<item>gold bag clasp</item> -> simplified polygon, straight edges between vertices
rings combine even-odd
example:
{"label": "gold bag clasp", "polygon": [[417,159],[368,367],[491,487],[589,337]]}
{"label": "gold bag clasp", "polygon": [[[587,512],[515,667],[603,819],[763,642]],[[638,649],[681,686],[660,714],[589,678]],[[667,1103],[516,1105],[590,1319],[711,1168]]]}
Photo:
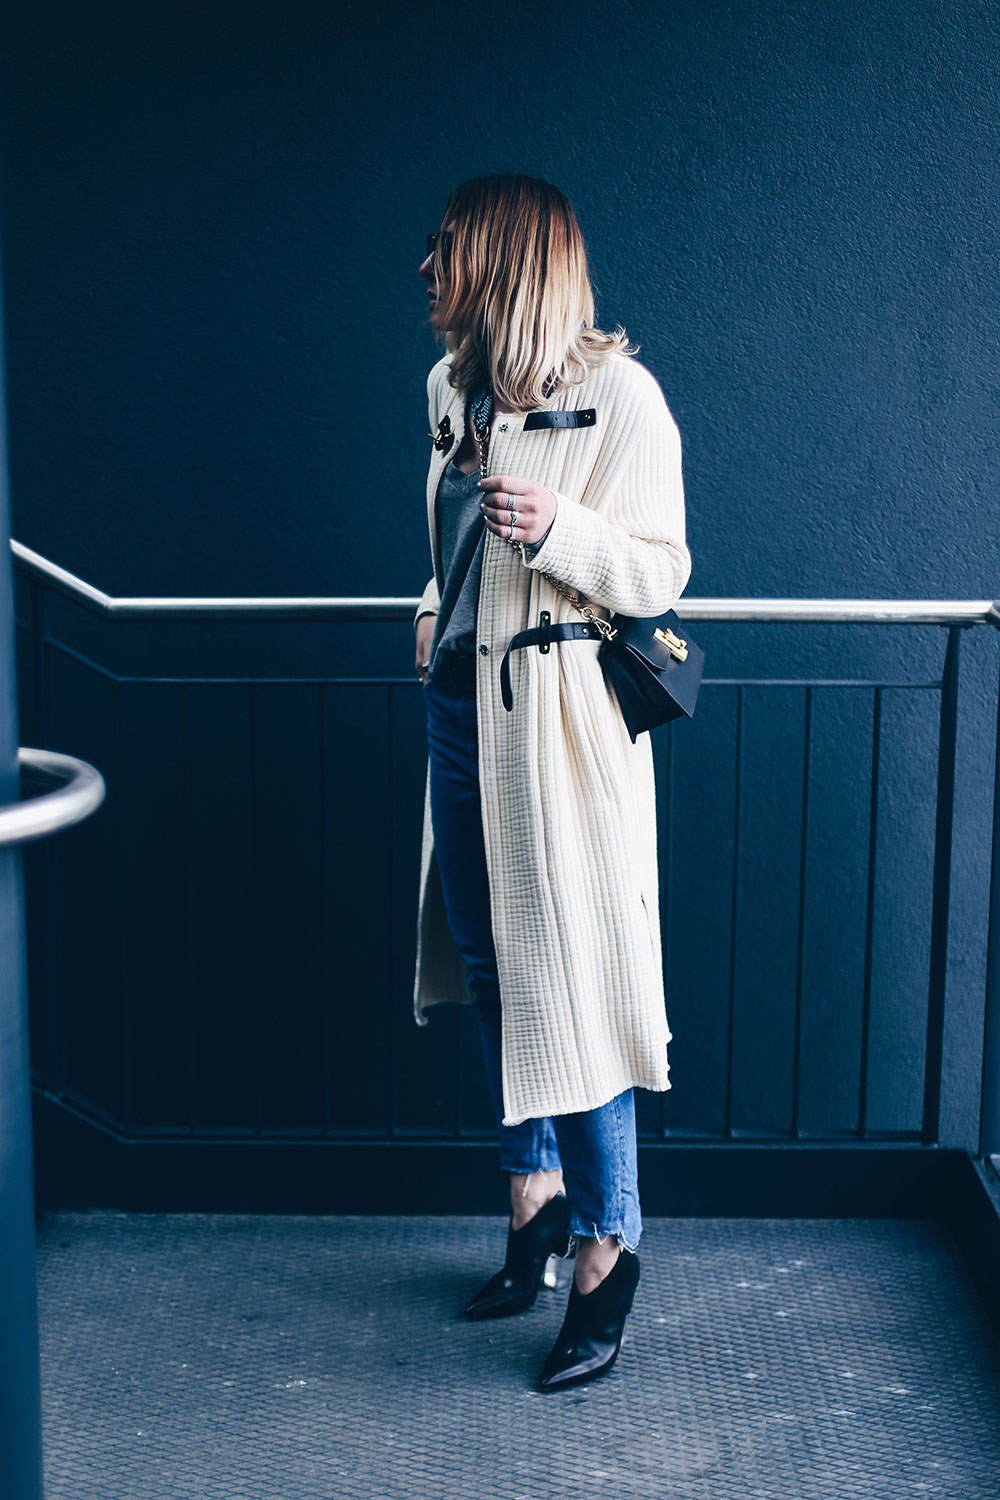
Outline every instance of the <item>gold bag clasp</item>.
{"label": "gold bag clasp", "polygon": [[688,655],[687,642],[679,637],[670,629],[655,628],[654,637],[664,643],[675,658],[682,661],[686,660]]}

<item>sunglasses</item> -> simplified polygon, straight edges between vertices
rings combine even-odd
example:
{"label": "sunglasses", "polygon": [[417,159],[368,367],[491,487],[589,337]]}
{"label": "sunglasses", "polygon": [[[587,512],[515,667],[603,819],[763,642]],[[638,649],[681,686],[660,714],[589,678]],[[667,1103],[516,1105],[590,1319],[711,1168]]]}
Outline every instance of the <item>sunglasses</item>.
{"label": "sunglasses", "polygon": [[426,241],[426,253],[428,257],[433,256],[440,241],[442,269],[447,270],[452,240],[453,236],[451,231],[442,231],[438,233],[428,233]]}

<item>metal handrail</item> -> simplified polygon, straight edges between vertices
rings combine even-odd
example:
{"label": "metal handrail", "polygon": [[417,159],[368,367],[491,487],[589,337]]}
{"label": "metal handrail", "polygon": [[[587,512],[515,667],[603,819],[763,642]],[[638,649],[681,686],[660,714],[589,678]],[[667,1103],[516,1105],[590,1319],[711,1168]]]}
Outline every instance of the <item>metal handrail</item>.
{"label": "metal handrail", "polygon": [[71,756],[50,751],[21,747],[18,752],[19,765],[22,770],[57,783],[56,789],[28,797],[24,800],[0,808],[0,847],[34,840],[81,822],[101,805],[106,791],[104,780],[98,771],[88,763]]}
{"label": "metal handrail", "polygon": [[[1000,601],[939,599],[684,598],[677,606],[684,621],[837,623],[934,625],[950,627],[942,682],[922,685],[942,688],[935,842],[935,881],[931,941],[931,999],[928,1014],[925,1075],[924,1140],[933,1143],[938,1135],[955,773],[959,643],[964,627],[980,624],[1000,628]],[[415,597],[112,597],[19,543],[11,539],[14,566],[31,582],[36,679],[45,686],[48,646],[54,644],[46,626],[46,597],[50,590],[104,618],[160,620],[233,619],[377,621],[411,621],[420,601]],[[981,1105],[981,1158],[1000,1154],[1000,717],[998,713],[994,818],[987,946],[986,1027]],[[105,790],[98,773],[84,763],[39,752],[22,752],[22,762],[35,755],[51,770],[57,763],[85,774],[50,797],[38,798],[30,807],[0,809],[0,843],[35,837],[84,817],[101,802]],[[73,800],[75,790],[78,812],[56,806]],[[41,720],[44,724],[45,693],[40,688]],[[876,735],[879,684],[871,684],[876,690]]]}
{"label": "metal handrail", "polygon": [[[411,620],[420,600],[416,597],[112,597],[16,541],[10,539],[14,562],[23,572],[104,617],[160,619],[253,618],[383,620]],[[958,625],[988,624],[1000,629],[1000,600],[902,600],[685,597],[679,608],[686,621],[771,621],[887,623]]]}

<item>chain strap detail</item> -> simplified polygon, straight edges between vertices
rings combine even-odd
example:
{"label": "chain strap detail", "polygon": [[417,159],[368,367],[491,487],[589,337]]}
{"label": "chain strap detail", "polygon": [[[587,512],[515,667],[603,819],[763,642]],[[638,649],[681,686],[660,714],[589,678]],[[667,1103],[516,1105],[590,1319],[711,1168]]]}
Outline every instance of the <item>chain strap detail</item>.
{"label": "chain strap detail", "polygon": [[[583,595],[546,572],[540,575],[589,622],[593,625],[605,640],[612,641],[617,633],[606,618],[595,613]],[[474,440],[480,461],[480,478],[487,477],[490,440],[489,416],[487,417],[482,428],[478,428],[473,414],[472,427]],[[515,552],[522,553],[522,544],[511,536],[505,539]],[[492,415],[492,402],[490,402],[490,415]]]}
{"label": "chain strap detail", "polygon": [[[480,472],[481,478],[486,478],[488,471],[488,465],[490,438],[489,417],[480,430],[476,425],[474,412],[472,418],[472,427],[474,439],[480,461]],[[522,544],[511,536],[505,539],[515,552],[520,554],[522,550]]]}
{"label": "chain strap detail", "polygon": [[[606,640],[613,640],[618,632],[603,615],[595,615],[594,611],[579,588],[572,588],[550,573],[542,573],[543,577],[555,588],[556,594],[561,594]],[[472,425],[472,436],[480,461],[480,478],[486,478],[490,454],[490,419],[493,415],[493,401],[486,402],[481,398],[471,409]],[[519,553],[523,545],[512,537],[504,537],[508,545]],[[481,428],[474,424],[478,413],[483,421]]]}

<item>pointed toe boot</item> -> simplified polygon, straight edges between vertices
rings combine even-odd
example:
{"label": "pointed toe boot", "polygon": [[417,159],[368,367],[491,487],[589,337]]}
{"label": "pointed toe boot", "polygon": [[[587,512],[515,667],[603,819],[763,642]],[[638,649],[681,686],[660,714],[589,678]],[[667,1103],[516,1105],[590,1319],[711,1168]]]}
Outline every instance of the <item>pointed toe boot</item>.
{"label": "pointed toe boot", "polygon": [[568,1200],[563,1193],[551,1198],[521,1229],[508,1228],[507,1248],[504,1266],[480,1288],[465,1307],[464,1314],[468,1320],[485,1320],[514,1315],[531,1307],[536,1300],[550,1255],[566,1256],[570,1248]]}
{"label": "pointed toe boot", "polygon": [[623,1250],[613,1268],[599,1285],[588,1294],[580,1293],[574,1281],[572,1286],[566,1316],[558,1338],[544,1365],[539,1385],[541,1392],[551,1393],[588,1382],[606,1374],[612,1369],[620,1351],[626,1318],[630,1312],[639,1277],[639,1263],[636,1255]]}

